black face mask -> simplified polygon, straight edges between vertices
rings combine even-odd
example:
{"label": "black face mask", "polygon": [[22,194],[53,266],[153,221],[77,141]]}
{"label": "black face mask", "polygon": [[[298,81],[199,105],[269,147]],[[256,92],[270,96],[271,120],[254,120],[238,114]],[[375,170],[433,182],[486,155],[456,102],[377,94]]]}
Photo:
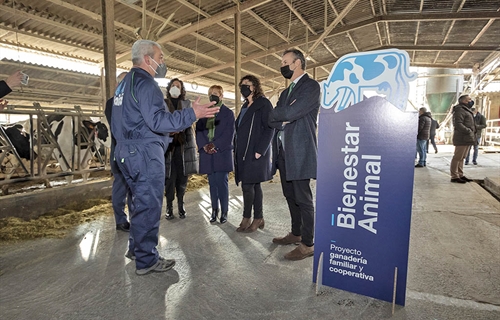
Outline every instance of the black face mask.
{"label": "black face mask", "polygon": [[218,104],[220,100],[218,96],[216,95],[212,95],[214,94],[210,95],[209,100],[212,101],[210,102],[215,101],[215,104]]}
{"label": "black face mask", "polygon": [[285,65],[287,66],[282,66],[280,69],[280,71],[283,77],[290,80],[293,75],[294,71],[291,70],[289,66],[290,65]]}
{"label": "black face mask", "polygon": [[240,90],[241,93],[245,99],[248,98],[248,97],[252,92],[249,85],[241,85]]}
{"label": "black face mask", "polygon": [[468,107],[471,108],[474,106],[474,101],[472,100],[468,102]]}

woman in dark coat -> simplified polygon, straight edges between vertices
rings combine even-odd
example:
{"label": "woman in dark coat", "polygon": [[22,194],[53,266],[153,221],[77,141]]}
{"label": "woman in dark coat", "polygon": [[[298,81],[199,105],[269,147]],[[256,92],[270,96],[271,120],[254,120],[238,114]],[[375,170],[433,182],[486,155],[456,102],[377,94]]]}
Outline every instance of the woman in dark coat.
{"label": "woman in dark coat", "polygon": [[223,87],[216,85],[212,85],[209,89],[208,93],[210,101],[216,101],[216,106],[220,106],[220,111],[214,118],[208,119],[204,118],[199,120],[196,125],[196,139],[198,147],[199,157],[199,173],[208,175],[212,208],[212,212],[210,222],[216,222],[218,214],[220,201],[221,214],[220,223],[227,223],[227,218],[229,206],[228,173],[233,171],[233,151],[234,123],[234,113],[222,103],[223,93]]}
{"label": "woman in dark coat", "polygon": [[[197,172],[198,164],[197,160],[195,139],[192,126],[180,132],[171,133],[173,140],[169,145],[165,157],[165,193],[167,201],[167,206],[165,218],[169,220],[174,218],[173,211],[173,205],[175,192],[177,196],[179,215],[181,219],[186,218],[186,212],[184,208],[184,196],[186,189],[189,175]],[[185,99],[186,92],[182,81],[178,79],[172,79],[167,86],[167,98],[165,101],[170,112],[187,108],[191,108],[191,102]]]}
{"label": "woman in dark coat", "polygon": [[[243,218],[237,230],[239,232],[254,232],[259,228],[264,229],[263,208],[263,197],[261,183],[272,179],[271,168],[271,142],[274,132],[273,128],[268,126],[269,115],[272,109],[272,103],[264,96],[259,79],[252,75],[246,75],[239,82],[241,93],[245,100],[240,113],[235,124],[236,128],[235,143],[235,179],[237,186],[240,181],[242,186],[244,205]],[[254,210],[254,219],[250,223],[252,206]]]}

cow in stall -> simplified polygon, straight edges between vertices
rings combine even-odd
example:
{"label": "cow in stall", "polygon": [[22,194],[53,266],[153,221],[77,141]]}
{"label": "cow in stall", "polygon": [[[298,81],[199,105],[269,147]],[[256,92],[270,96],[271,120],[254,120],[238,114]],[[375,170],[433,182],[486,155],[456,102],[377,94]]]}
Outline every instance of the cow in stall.
{"label": "cow in stall", "polygon": [[[110,134],[106,120],[94,122],[89,119],[83,119],[80,123],[81,129],[80,142],[81,140],[80,159],[80,164],[76,163],[78,160],[78,129],[74,123],[79,118],[75,116],[49,115],[47,120],[61,151],[61,152],[56,147],[51,154],[47,155],[42,148],[41,153],[37,148],[37,138],[36,121],[33,121],[34,126],[33,131],[34,159],[39,155],[43,159],[52,156],[58,161],[63,172],[71,171],[71,167],[74,159],[75,163],[73,165],[75,170],[83,170],[87,169],[97,149],[102,146],[110,149],[111,141]],[[22,161],[26,160],[29,161],[31,157],[29,129],[29,120],[9,125],[3,125],[7,136],[18,153]],[[10,179],[20,165],[16,158],[13,154],[9,154],[3,158],[1,165],[2,173],[5,173],[5,180]],[[89,147],[92,149],[87,152],[88,146],[88,138],[97,145]],[[85,183],[88,179],[89,173],[85,173],[81,175]],[[42,170],[41,175],[45,177],[47,168],[45,166]],[[8,187],[2,187],[4,195],[8,193]],[[69,184],[72,180],[72,175],[66,177]],[[44,184],[50,188],[50,184],[47,179]],[[67,164],[62,158],[61,153],[65,156]],[[25,167],[29,168],[29,164],[25,163]]]}
{"label": "cow in stall", "polygon": [[[54,115],[48,115],[47,120],[61,151],[55,147],[53,152],[53,156],[59,163],[63,172],[70,171],[73,163],[74,170],[83,170],[87,169],[97,149],[99,144],[110,149],[111,143],[110,131],[109,133],[107,122],[94,122],[89,119],[82,119],[80,124],[81,130],[80,140],[81,142],[81,147],[78,151],[78,129],[75,123],[79,117],[74,116]],[[85,173],[81,175],[85,183],[88,179],[89,173]],[[91,146],[89,151],[89,146],[84,144],[90,142],[95,144],[95,146]],[[68,183],[72,182],[72,177],[70,174],[67,178]],[[67,162],[64,161],[60,153],[62,152]],[[90,138],[91,141],[86,140]],[[76,162],[80,159],[79,163]]]}

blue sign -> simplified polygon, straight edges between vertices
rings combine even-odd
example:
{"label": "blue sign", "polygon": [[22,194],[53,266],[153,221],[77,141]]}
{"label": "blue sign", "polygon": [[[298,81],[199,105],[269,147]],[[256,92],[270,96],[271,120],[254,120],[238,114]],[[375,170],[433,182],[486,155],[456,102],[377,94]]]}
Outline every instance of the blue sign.
{"label": "blue sign", "polygon": [[[408,81],[416,77],[408,71],[408,58],[406,52],[395,50],[384,50],[380,52],[359,53],[341,58],[334,67],[328,80],[323,83],[322,109],[319,116],[318,166],[314,270],[318,270],[319,256],[323,254],[321,273],[322,284],[392,302],[395,288],[395,302],[404,306],[405,298],[410,228],[418,118],[416,112],[404,112],[408,93]],[[386,98],[377,96],[366,98],[364,90],[372,90],[386,93]],[[317,275],[314,271],[314,282]]]}

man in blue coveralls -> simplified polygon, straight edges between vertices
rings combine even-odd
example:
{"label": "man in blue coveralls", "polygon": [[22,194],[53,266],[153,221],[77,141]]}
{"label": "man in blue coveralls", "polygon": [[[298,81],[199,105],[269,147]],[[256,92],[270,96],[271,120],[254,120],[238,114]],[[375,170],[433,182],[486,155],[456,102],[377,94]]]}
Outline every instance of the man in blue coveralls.
{"label": "man in blue coveralls", "polygon": [[165,174],[164,155],[170,140],[169,133],[183,131],[199,118],[213,117],[220,109],[216,107],[208,108],[215,103],[200,105],[199,98],[193,103],[191,108],[170,113],[166,107],[162,93],[153,77],[164,78],[167,71],[160,45],[150,40],[137,40],[132,47],[132,59],[133,67],[117,88],[115,92],[111,123],[112,133],[117,142],[114,155],[119,168],[123,174],[130,189],[132,197],[131,205],[129,209],[130,223],[129,249],[126,256],[136,261],[136,274],[143,275],[153,272],[164,272],[170,270],[175,264],[175,260],[166,259],[160,256],[157,250],[158,236],[162,205]]}

